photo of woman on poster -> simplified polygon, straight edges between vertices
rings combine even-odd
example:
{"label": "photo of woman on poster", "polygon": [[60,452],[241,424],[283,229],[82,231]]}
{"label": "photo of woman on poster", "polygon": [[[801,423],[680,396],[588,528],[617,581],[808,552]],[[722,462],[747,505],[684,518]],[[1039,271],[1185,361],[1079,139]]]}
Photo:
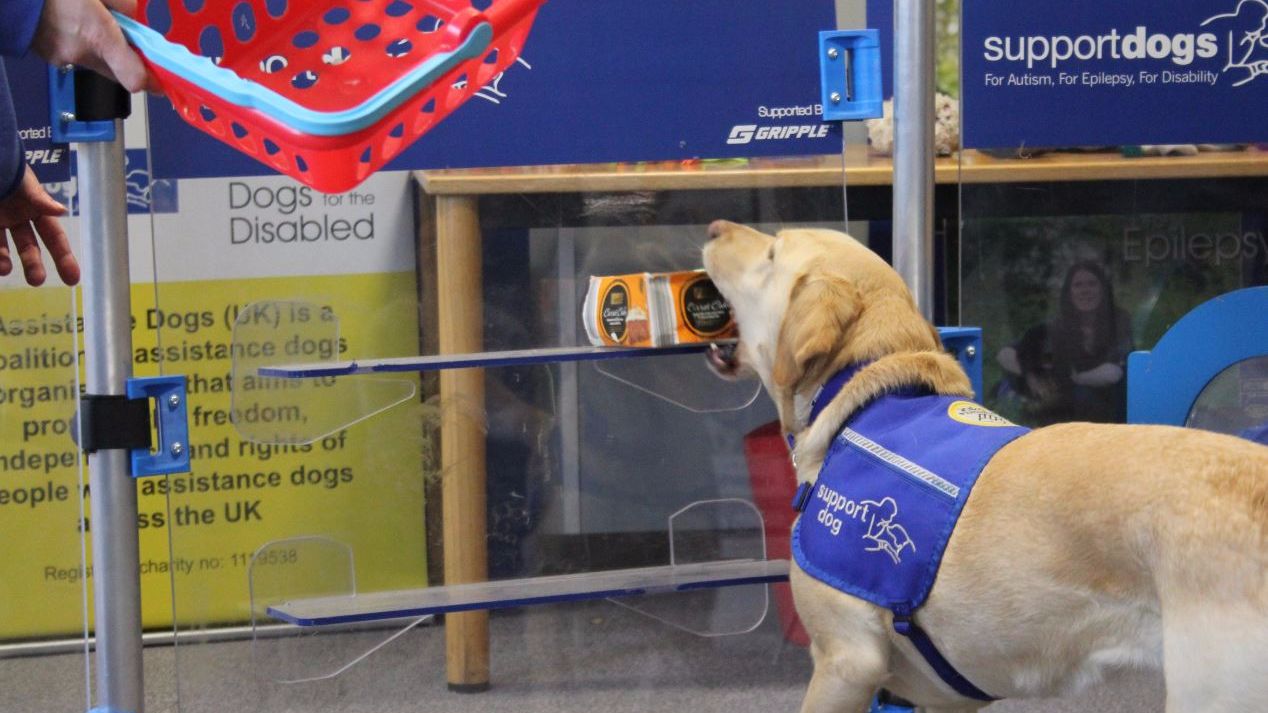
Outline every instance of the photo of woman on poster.
{"label": "photo of woman on poster", "polygon": [[1007,387],[1018,396],[1029,419],[1036,426],[1065,421],[1122,422],[1125,418],[1125,372],[1127,355],[1134,349],[1130,316],[1115,303],[1112,284],[1105,270],[1094,261],[1080,261],[1067,270],[1061,289],[1057,313],[1049,321],[1033,326],[1015,343],[1000,350],[996,359],[1006,376]]}

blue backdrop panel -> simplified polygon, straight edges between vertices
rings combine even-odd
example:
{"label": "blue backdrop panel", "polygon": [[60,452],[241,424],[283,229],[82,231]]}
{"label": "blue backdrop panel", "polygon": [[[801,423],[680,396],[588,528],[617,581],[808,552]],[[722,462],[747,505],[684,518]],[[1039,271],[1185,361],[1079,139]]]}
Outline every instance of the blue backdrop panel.
{"label": "blue backdrop panel", "polygon": [[[742,2],[730,0],[608,0],[551,0],[543,6],[519,62],[390,164],[388,170],[509,165],[530,165],[837,153],[840,149],[840,126],[820,123],[817,31],[836,27],[833,0]],[[150,99],[151,144],[155,177],[171,178],[267,174],[270,170],[183,123],[162,98]],[[810,126],[789,138],[760,128],[767,126]]]}
{"label": "blue backdrop panel", "polygon": [[32,54],[22,58],[5,58],[4,62],[14,107],[15,116],[28,163],[35,172],[41,183],[55,183],[68,181],[70,172],[70,155],[69,146],[52,143],[49,110],[48,66],[43,60]]}
{"label": "blue backdrop panel", "polygon": [[868,27],[879,31],[881,51],[882,85],[882,91],[884,98],[893,98],[893,28],[894,0],[867,0],[866,9],[866,22]]}
{"label": "blue backdrop panel", "polygon": [[970,0],[963,5],[963,136],[967,147],[1053,146],[1248,142],[1268,139],[1268,0],[1119,0],[1033,0],[1022,4],[1011,0]]}

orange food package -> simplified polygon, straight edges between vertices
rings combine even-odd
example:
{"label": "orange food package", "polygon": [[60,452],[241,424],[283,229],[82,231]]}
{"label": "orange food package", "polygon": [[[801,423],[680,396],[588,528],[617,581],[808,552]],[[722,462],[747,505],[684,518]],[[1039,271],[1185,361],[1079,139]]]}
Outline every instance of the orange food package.
{"label": "orange food package", "polygon": [[623,275],[591,277],[583,309],[583,320],[590,342],[597,346],[655,347],[692,343],[706,343],[735,337],[735,329],[729,307],[703,269],[662,273],[639,273]]}

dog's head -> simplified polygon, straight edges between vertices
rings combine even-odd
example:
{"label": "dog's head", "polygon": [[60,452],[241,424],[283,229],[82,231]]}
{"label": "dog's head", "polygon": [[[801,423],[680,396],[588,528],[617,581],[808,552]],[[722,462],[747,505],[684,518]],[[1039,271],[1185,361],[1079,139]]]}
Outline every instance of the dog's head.
{"label": "dog's head", "polygon": [[841,367],[904,352],[926,352],[942,349],[936,331],[922,316],[901,277],[875,253],[844,233],[815,229],[790,229],[773,236],[727,221],[715,221],[709,228],[710,239],[704,249],[704,265],[715,285],[731,305],[741,339],[733,354],[713,359],[716,369],[725,376],[756,373],[780,409],[781,419],[788,425],[795,396],[810,393]]}

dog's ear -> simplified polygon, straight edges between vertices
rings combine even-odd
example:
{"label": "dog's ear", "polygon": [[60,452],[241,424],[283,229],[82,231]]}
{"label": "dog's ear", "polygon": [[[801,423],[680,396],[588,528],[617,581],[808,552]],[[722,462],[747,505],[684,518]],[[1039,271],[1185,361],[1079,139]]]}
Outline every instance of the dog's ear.
{"label": "dog's ear", "polygon": [[823,275],[806,274],[798,278],[791,291],[789,304],[782,323],[772,371],[773,382],[779,387],[794,388],[804,382],[826,375],[845,345],[846,336],[858,313],[861,299],[853,285],[841,278]]}

